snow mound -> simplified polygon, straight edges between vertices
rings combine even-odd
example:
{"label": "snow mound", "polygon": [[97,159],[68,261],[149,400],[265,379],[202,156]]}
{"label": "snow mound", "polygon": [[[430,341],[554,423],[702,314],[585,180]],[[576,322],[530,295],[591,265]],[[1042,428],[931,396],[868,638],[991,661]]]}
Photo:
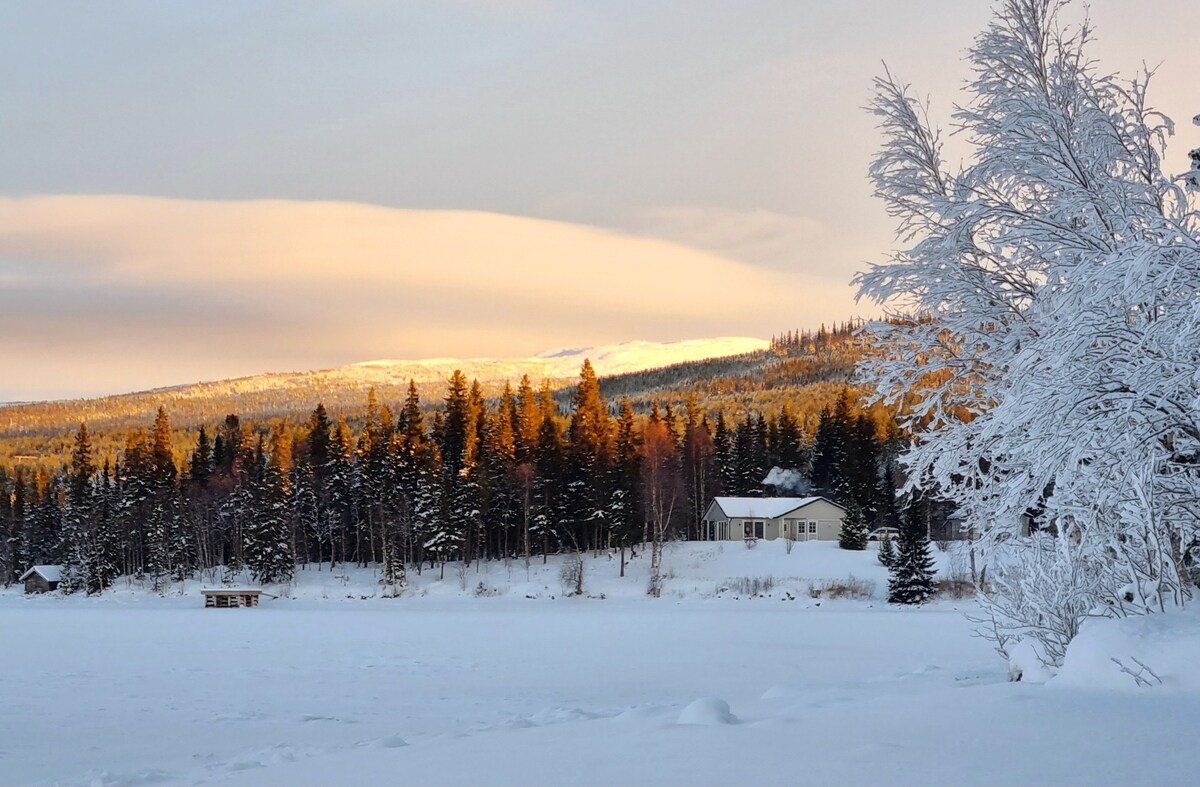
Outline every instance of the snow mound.
{"label": "snow mound", "polygon": [[1200,676],[1195,667],[1200,661],[1200,615],[1196,609],[1118,619],[1094,619],[1085,622],[1079,633],[1069,646],[1063,663],[1054,684],[1091,688],[1124,689],[1169,687],[1177,690],[1200,691]]}
{"label": "snow mound", "polygon": [[1043,661],[1039,652],[1033,640],[1022,640],[1009,649],[1009,680],[1031,683],[1046,683],[1053,675]]}
{"label": "snow mound", "polygon": [[737,724],[739,719],[730,712],[730,707],[725,700],[717,698],[701,698],[693,701],[681,711],[677,719],[677,724],[686,725],[703,725],[707,726]]}
{"label": "snow mound", "polygon": [[394,734],[374,741],[373,746],[376,748],[388,748],[386,749],[406,747],[410,744],[398,734]]}

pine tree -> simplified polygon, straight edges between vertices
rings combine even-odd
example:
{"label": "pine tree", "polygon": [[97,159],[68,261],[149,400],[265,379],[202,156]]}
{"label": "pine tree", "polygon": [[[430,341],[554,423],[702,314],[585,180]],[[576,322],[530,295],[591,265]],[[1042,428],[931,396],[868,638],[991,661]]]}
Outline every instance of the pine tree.
{"label": "pine tree", "polygon": [[60,476],[40,473],[34,481],[34,503],[26,509],[27,550],[32,564],[49,564],[58,565],[63,562],[62,545],[62,510],[60,502],[63,496],[63,484]]}
{"label": "pine tree", "polygon": [[288,472],[291,461],[291,442],[284,429],[276,429],[272,434],[269,451],[263,436],[259,436],[254,455],[255,466],[250,479],[250,514],[246,536],[245,561],[255,581],[264,584],[291,581],[295,566],[289,520],[291,486]]}
{"label": "pine tree", "polygon": [[4,468],[0,466],[0,585],[8,588],[17,575],[16,544],[14,521],[12,514],[13,499],[10,489],[8,476]]}
{"label": "pine tree", "polygon": [[861,507],[853,501],[849,501],[846,505],[846,510],[839,536],[839,545],[842,549],[858,551],[866,550],[869,536],[868,527]]}
{"label": "pine tree", "polygon": [[625,550],[639,543],[643,534],[639,515],[641,468],[640,440],[637,433],[632,405],[626,400],[622,400],[620,405],[609,488],[611,492],[608,504],[608,520],[610,532],[613,540],[620,550],[620,577],[625,575]]}
{"label": "pine tree", "polygon": [[733,436],[726,420],[724,410],[719,410],[713,438],[716,487],[714,491],[715,495],[735,495],[737,488],[735,477],[735,469]]}
{"label": "pine tree", "polygon": [[214,455],[214,449],[210,442],[206,428],[202,425],[199,429],[197,444],[190,461],[188,471],[189,480],[194,487],[206,489],[213,471]]}
{"label": "pine tree", "polygon": [[330,448],[328,479],[328,524],[330,548],[330,566],[332,570],[336,562],[347,562],[347,535],[355,528],[354,478],[350,429],[344,420],[339,420],[333,431]]}
{"label": "pine tree", "polygon": [[934,582],[934,562],[928,536],[927,512],[925,504],[919,499],[910,503],[897,538],[897,551],[894,563],[890,568],[888,602],[900,604],[921,604],[931,599],[936,590]]}
{"label": "pine tree", "polygon": [[606,487],[611,436],[607,405],[601,395],[597,378],[589,360],[585,359],[580,374],[580,380],[572,400],[572,412],[567,432],[566,461],[566,489],[564,518],[562,532],[576,550],[588,549],[594,535],[592,529],[603,522],[606,511],[603,501],[609,497],[609,491]]}
{"label": "pine tree", "polygon": [[63,573],[60,587],[68,594],[87,588],[91,584],[87,575],[90,551],[93,547],[94,488],[96,469],[93,459],[90,437],[86,425],[81,423],[76,434],[67,479],[67,493],[63,511],[62,542],[59,551],[62,556]]}
{"label": "pine tree", "polygon": [[693,397],[688,396],[683,438],[681,446],[681,467],[685,488],[686,514],[690,539],[700,535],[697,530],[712,496],[715,483],[714,443],[707,419],[701,415]]}
{"label": "pine tree", "polygon": [[93,498],[94,504],[90,548],[86,556],[85,571],[87,581],[85,590],[90,595],[100,593],[107,589],[120,574],[119,559],[121,547],[117,513],[118,497],[112,469],[107,459],[99,475],[100,481]]}
{"label": "pine tree", "polygon": [[563,450],[558,426],[553,417],[543,414],[535,455],[536,474],[533,486],[533,504],[530,528],[532,537],[541,542],[544,560],[549,551],[551,540],[559,537],[558,527],[563,518]]}
{"label": "pine tree", "polygon": [[771,465],[777,465],[784,469],[798,469],[802,466],[803,452],[803,436],[799,423],[793,414],[789,403],[785,401],[775,424],[776,443],[772,446],[773,452]]}
{"label": "pine tree", "polygon": [[152,443],[151,454],[154,482],[157,490],[167,490],[173,488],[177,479],[177,468],[175,464],[171,442],[171,429],[169,419],[165,408],[160,407],[157,412],[152,431]]}
{"label": "pine tree", "polygon": [[894,539],[891,535],[885,534],[880,536],[878,543],[878,551],[877,556],[879,563],[890,569],[896,564],[897,555],[894,543]]}

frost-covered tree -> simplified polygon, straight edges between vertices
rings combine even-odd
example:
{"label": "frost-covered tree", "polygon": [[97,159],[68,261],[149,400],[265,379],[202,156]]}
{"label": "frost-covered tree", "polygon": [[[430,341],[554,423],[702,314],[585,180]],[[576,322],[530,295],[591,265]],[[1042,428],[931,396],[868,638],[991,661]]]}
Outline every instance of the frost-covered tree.
{"label": "frost-covered tree", "polygon": [[886,306],[896,319],[874,327],[888,349],[865,375],[885,399],[906,404],[906,425],[921,433],[905,459],[910,480],[954,502],[969,529],[982,535],[984,553],[1001,533],[1016,535],[1023,512],[1039,506],[1055,533],[1052,574],[1069,583],[1071,591],[988,604],[998,632],[1039,638],[1069,596],[1074,610],[1149,611],[1183,603],[1190,591],[1182,577],[1183,547],[1194,540],[1200,518],[1200,410],[1195,406],[1200,378],[1200,314],[1194,299],[1200,287],[1200,225],[1184,179],[1171,176],[1162,165],[1172,122],[1149,106],[1147,72],[1129,81],[1099,70],[1090,54],[1091,23],[1070,24],[1059,0],[1004,0],[970,51],[970,101],[954,111],[954,122],[974,151],[963,167],[952,170],[943,159],[940,134],[908,87],[888,73],[877,80],[873,107],[885,139],[870,172],[877,192],[899,223],[903,249],[858,277],[859,294]]}

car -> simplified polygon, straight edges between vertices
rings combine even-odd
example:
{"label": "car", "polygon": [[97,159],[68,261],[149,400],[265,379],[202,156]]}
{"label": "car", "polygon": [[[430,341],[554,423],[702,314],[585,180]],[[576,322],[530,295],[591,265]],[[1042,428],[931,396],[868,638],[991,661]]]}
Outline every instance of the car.
{"label": "car", "polygon": [[898,538],[899,530],[893,527],[880,527],[870,532],[868,536],[868,541],[878,541]]}

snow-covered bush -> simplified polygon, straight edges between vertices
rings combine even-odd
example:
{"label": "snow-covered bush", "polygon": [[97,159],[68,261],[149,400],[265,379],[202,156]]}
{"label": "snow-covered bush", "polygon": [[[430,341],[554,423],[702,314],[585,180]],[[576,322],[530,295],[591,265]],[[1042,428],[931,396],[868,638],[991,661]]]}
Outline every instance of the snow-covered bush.
{"label": "snow-covered bush", "polygon": [[584,579],[585,567],[582,553],[574,552],[565,556],[561,564],[559,577],[564,595],[584,595]]}
{"label": "snow-covered bush", "polygon": [[[968,532],[981,534],[983,553],[1007,536],[1008,562],[986,562],[988,629],[1002,651],[1017,638],[1034,638],[1047,662],[1057,666],[1085,616],[1145,612],[1182,604],[1190,595],[1181,546],[1194,540],[1200,517],[1200,307],[1200,225],[1185,180],[1166,173],[1161,163],[1173,124],[1147,103],[1148,72],[1130,81],[1097,70],[1090,53],[1091,23],[1068,24],[1060,0],[1004,0],[970,51],[971,100],[954,111],[954,123],[973,146],[973,157],[957,171],[943,162],[939,132],[907,86],[888,73],[878,80],[873,108],[886,140],[870,171],[877,192],[899,223],[904,249],[856,278],[860,294],[885,306],[895,319],[872,326],[883,349],[864,373],[884,401],[904,404],[905,418],[918,437],[905,459],[911,484],[934,489],[957,505]],[[1019,536],[1025,517],[1047,534],[1039,539]]]}

